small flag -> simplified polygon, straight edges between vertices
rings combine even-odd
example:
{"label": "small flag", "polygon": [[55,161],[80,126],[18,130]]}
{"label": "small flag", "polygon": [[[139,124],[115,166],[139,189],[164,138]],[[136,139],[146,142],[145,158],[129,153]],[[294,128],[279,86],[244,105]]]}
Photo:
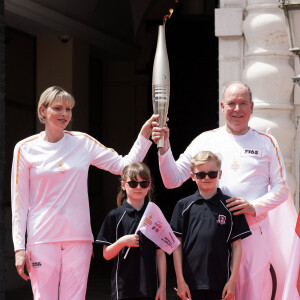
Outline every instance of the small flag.
{"label": "small flag", "polygon": [[172,230],[169,224],[165,218],[162,212],[158,206],[152,202],[149,202],[141,220],[137,229],[139,230],[159,247],[166,252],[170,254],[176,249],[180,242],[175,235]]}
{"label": "small flag", "polygon": [[[152,241],[160,248],[169,254],[170,254],[176,249],[180,242],[174,234],[169,224],[165,218],[162,212],[158,206],[152,202],[149,202],[135,232],[135,234],[140,231],[148,238]],[[125,260],[128,253],[130,248],[129,247],[124,257]]]}

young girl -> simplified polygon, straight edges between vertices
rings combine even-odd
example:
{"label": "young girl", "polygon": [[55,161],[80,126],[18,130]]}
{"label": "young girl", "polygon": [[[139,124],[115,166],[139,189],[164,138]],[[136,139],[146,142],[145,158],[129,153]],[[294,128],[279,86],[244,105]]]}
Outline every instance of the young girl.
{"label": "young girl", "polygon": [[[147,300],[145,299],[166,300],[166,259],[164,251],[160,249],[151,241],[141,233],[134,234],[146,208],[148,202],[151,201],[151,177],[149,168],[144,163],[132,163],[124,168],[121,178],[121,189],[117,197],[117,203],[118,207],[110,212],[104,221],[97,239],[96,243],[103,244],[103,255],[106,260],[114,259],[111,278],[112,300],[123,299],[129,300],[134,299]],[[129,246],[131,248],[126,258],[124,256]],[[157,272],[159,279],[158,283]]]}

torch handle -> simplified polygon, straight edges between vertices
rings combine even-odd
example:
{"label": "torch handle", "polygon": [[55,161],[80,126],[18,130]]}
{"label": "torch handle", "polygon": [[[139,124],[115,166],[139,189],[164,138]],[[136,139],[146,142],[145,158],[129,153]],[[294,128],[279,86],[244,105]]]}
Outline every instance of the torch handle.
{"label": "torch handle", "polygon": [[164,144],[164,138],[161,138],[161,139],[157,141],[157,148],[163,148]]}

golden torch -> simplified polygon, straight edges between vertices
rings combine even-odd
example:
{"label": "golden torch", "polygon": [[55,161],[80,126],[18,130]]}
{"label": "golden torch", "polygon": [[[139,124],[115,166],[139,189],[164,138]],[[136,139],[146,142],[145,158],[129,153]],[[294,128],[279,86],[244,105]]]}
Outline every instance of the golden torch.
{"label": "golden torch", "polygon": [[[158,31],[158,35],[157,46],[154,61],[153,67],[152,84],[152,95],[153,109],[154,113],[159,115],[158,123],[161,128],[165,125],[168,112],[169,101],[170,91],[170,78],[169,63],[166,44],[165,33],[165,23],[168,18],[172,15],[173,10],[170,8],[170,15],[164,16],[164,25],[160,25]],[[157,147],[159,148],[163,147],[164,141],[163,138],[157,141]]]}

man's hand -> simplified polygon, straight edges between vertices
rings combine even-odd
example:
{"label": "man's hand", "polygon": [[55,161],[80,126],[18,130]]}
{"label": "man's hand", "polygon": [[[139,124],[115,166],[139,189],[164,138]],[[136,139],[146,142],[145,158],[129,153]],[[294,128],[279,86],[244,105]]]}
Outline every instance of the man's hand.
{"label": "man's hand", "polygon": [[254,215],[255,217],[256,213],[254,206],[249,202],[243,198],[241,197],[233,197],[227,200],[226,201],[227,205],[226,205],[233,214],[234,215],[247,214]]}
{"label": "man's hand", "polygon": [[153,122],[152,124],[154,125],[152,131],[152,139],[157,145],[158,140],[159,140],[162,138],[164,138],[164,144],[162,148],[160,148],[160,154],[162,155],[166,153],[170,146],[169,137],[170,133],[169,129],[166,123],[165,127],[161,128],[160,128],[158,123]]}
{"label": "man's hand", "polygon": [[26,281],[31,278],[26,274],[25,275],[24,269],[25,263],[26,265],[27,271],[30,272],[30,265],[29,260],[27,254],[25,250],[17,250],[15,253],[15,264],[18,274]]}

